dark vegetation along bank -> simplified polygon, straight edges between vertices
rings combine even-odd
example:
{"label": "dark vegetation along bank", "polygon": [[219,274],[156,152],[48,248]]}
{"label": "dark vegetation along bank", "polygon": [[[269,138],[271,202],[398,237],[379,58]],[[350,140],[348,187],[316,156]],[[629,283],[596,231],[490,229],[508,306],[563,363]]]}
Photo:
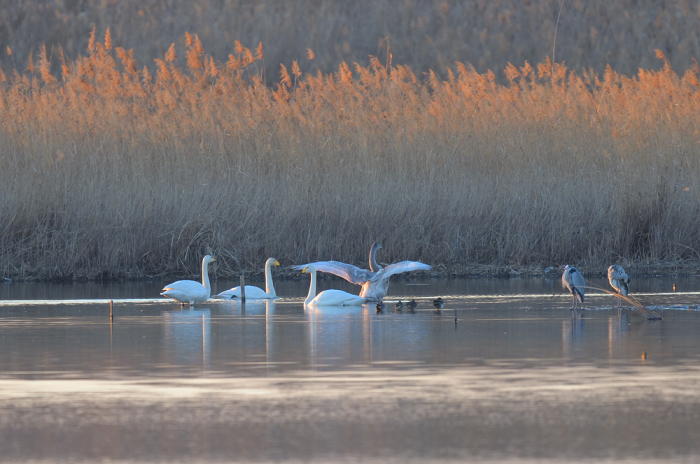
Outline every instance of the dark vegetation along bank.
{"label": "dark vegetation along bank", "polygon": [[[569,262],[597,273],[615,261],[641,273],[692,271],[700,259],[700,112],[697,64],[689,58],[677,72],[663,50],[654,51],[656,61],[628,75],[609,67],[600,71],[561,64],[567,53],[558,38],[556,64],[544,55],[483,71],[456,58],[469,55],[446,47],[443,70],[433,73],[430,60],[400,59],[400,36],[390,38],[393,55],[369,56],[328,64],[330,52],[319,53],[310,46],[272,62],[265,42],[250,40],[210,54],[202,38],[220,34],[213,21],[209,29],[184,33],[159,53],[146,46],[124,45],[136,36],[99,29],[72,53],[49,43],[20,61],[21,43],[4,51],[0,90],[0,276],[19,278],[136,278],[169,274],[196,275],[202,255],[209,252],[218,258],[217,277],[259,270],[270,255],[285,265],[330,258],[363,265],[373,240],[383,243],[380,261],[418,260],[434,265],[438,273],[518,275]],[[528,4],[551,10],[548,2],[524,2],[508,14],[528,14]],[[499,20],[485,7],[482,19]],[[279,38],[269,45],[274,50],[287,43]],[[482,51],[485,57],[497,49],[486,44]],[[647,50],[640,50],[638,64],[644,64]]]}

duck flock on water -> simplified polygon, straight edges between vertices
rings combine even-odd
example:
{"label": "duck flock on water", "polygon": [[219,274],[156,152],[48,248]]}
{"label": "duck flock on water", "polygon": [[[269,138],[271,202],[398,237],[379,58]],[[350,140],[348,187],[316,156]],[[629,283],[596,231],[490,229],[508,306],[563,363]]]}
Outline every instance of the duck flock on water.
{"label": "duck flock on water", "polygon": [[[362,269],[353,265],[336,261],[322,261],[292,266],[294,269],[310,275],[310,286],[308,295],[304,302],[304,306],[358,306],[375,301],[377,314],[387,310],[383,300],[387,292],[391,275],[415,271],[428,271],[432,266],[416,261],[404,261],[383,267],[376,262],[376,252],[383,247],[375,241],[371,248],[369,258],[369,269]],[[240,287],[233,287],[212,297],[208,271],[209,264],[217,261],[207,254],[202,260],[202,283],[191,280],[181,280],[168,285],[163,288],[161,295],[179,302],[183,305],[201,303],[211,299],[236,299],[242,296]],[[650,319],[662,319],[629,296],[628,286],[631,279],[621,266],[613,265],[608,268],[608,280],[614,292],[602,290],[617,296],[619,310],[624,300],[632,304],[632,308]],[[562,279],[562,287],[572,295],[572,310],[576,310],[579,303],[584,303],[586,284],[583,276],[574,266],[566,265],[563,270]],[[272,279],[272,267],[281,265],[273,258],[269,258],[265,265],[265,290],[255,286],[246,285],[244,294],[249,299],[278,299]],[[317,272],[331,273],[361,287],[359,296],[342,290],[328,289],[317,294]],[[399,301],[395,306],[395,312],[413,312],[417,306],[415,299],[408,302]],[[444,306],[443,298],[435,298],[432,303],[438,313]]]}

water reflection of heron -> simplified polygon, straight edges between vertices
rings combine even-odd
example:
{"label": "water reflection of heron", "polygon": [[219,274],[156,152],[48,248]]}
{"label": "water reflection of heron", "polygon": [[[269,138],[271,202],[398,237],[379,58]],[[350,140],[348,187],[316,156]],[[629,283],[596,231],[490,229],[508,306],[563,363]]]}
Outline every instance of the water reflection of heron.
{"label": "water reflection of heron", "polygon": [[571,317],[563,321],[562,322],[562,341],[564,354],[565,358],[570,359],[575,351],[578,350],[583,342],[585,335],[585,318],[583,313],[573,312]]}
{"label": "water reflection of heron", "polygon": [[608,354],[609,358],[613,358],[616,346],[620,343],[623,337],[629,330],[629,318],[627,314],[619,314],[616,316],[608,318]]}
{"label": "water reflection of heron", "polygon": [[199,308],[180,311],[163,311],[162,316],[164,320],[164,341],[168,355],[173,357],[178,364],[201,364],[206,368],[210,362],[211,342],[211,321],[210,308]]}

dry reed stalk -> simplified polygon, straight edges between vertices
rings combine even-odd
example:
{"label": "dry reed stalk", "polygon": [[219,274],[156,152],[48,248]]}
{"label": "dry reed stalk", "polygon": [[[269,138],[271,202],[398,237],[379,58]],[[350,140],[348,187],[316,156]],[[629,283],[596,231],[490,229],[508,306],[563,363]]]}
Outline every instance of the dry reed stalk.
{"label": "dry reed stalk", "polygon": [[661,71],[642,70],[632,79],[608,69],[601,77],[592,72],[579,75],[551,62],[506,68],[507,85],[500,85],[492,72],[480,73],[461,63],[444,81],[433,72],[423,84],[407,65],[385,66],[372,57],[368,66],[340,64],[336,73],[303,74],[304,63],[292,62],[292,72],[275,89],[264,86],[256,66],[261,57],[239,44],[227,64],[217,62],[205,52],[197,36],[187,38],[187,69],[180,68],[174,45],[156,62],[157,74],[140,73],[131,51],[96,41],[92,32],[88,57],[64,61],[61,81],[43,77],[50,64],[44,50],[36,64],[43,81],[16,72],[0,91],[0,148],[0,225],[0,273],[47,278],[107,278],[167,274],[189,268],[195,275],[202,253],[218,255],[222,276],[253,271],[269,255],[290,263],[329,258],[362,264],[371,241],[383,242],[386,262],[410,258],[454,267],[475,263],[510,266],[575,262],[585,268],[602,267],[621,256],[634,262],[677,262],[700,259],[698,159],[695,155],[699,132],[698,69],[692,69],[679,78],[664,58]]}

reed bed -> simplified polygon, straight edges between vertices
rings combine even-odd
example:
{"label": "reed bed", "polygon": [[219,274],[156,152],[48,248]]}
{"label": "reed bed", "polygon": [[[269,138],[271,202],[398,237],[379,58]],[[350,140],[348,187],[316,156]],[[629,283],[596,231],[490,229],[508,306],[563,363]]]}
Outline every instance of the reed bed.
{"label": "reed bed", "polygon": [[[442,78],[432,71],[423,78],[407,66],[370,57],[365,65],[340,63],[334,73],[319,72],[310,49],[305,59],[280,68],[280,83],[270,87],[263,80],[264,46],[248,49],[239,43],[224,62],[206,53],[197,35],[186,34],[183,49],[173,46],[149,68],[135,60],[131,51],[114,46],[109,32],[99,41],[92,32],[86,56],[71,60],[61,54],[51,58],[44,47],[24,72],[6,70],[0,92],[0,274],[10,277],[107,279],[197,273],[203,253],[212,253],[220,263],[215,272],[219,277],[260,269],[270,255],[285,265],[327,258],[362,264],[374,239],[384,244],[380,261],[421,260],[445,272],[460,272],[475,264],[505,269],[573,263],[584,269],[604,269],[613,261],[625,265],[682,265],[700,260],[699,101],[697,64],[679,77],[659,50],[660,70],[641,70],[632,78],[608,69],[602,74],[572,71],[558,63],[507,65],[501,85],[492,71],[481,73],[459,62]],[[52,65],[61,67],[60,75],[51,74]]]}
{"label": "reed bed", "polygon": [[0,56],[0,66],[25,65],[31,52],[37,54],[42,44],[47,44],[49,54],[57,55],[60,44],[67,56],[74,57],[84,53],[93,24],[103,33],[109,26],[115,42],[126,49],[134,49],[134,57],[139,63],[151,65],[153,58],[163,56],[173,42],[182,47],[184,31],[197,31],[207,51],[220,59],[230,54],[237,39],[250,48],[265,43],[264,77],[268,84],[278,81],[278,63],[291,64],[292,60],[303,60],[309,47],[316,53],[316,65],[325,73],[335,72],[339,63],[367,62],[367,55],[385,56],[389,46],[395,63],[410,66],[418,76],[431,69],[444,77],[455,61],[472,63],[479,72],[496,71],[498,80],[507,63],[539,62],[556,51],[554,59],[576,70],[593,69],[602,75],[608,63],[618,72],[633,76],[639,67],[659,69],[653,50],[662,49],[673,67],[683,73],[692,63],[690,58],[700,56],[700,10],[695,0],[613,2],[604,0],[567,1],[555,0],[318,0],[299,2],[280,0],[118,0],[34,0],[4,2],[0,11],[0,49],[10,46],[15,52],[15,57]]}

